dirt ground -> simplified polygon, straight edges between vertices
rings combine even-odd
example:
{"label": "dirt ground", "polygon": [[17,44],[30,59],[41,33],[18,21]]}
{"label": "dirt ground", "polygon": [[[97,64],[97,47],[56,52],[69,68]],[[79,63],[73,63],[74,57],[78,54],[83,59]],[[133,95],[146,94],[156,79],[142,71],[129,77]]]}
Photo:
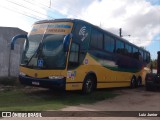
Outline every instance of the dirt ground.
{"label": "dirt ground", "polygon": [[94,104],[83,105],[75,106],[71,106],[63,109],[61,110],[68,111],[74,111],[79,110],[77,111],[86,110],[104,111],[160,111],[160,91],[154,92],[152,92],[146,91],[144,87],[140,88],[134,89],[125,88],[117,89],[112,91],[112,92],[120,94],[116,97],[111,99],[103,100],[105,101],[100,101]]}
{"label": "dirt ground", "polygon": [[[93,104],[83,104],[76,106],[69,106],[65,108],[61,109],[61,111],[160,111],[160,91],[154,92],[145,91],[145,88],[143,87],[141,88],[131,89],[127,88],[115,89],[111,90],[112,92],[120,94],[114,98],[103,100],[105,101],[100,101]],[[36,118],[38,120],[64,120],[62,119],[69,120],[76,120],[74,119],[83,120],[108,120],[106,119],[113,120],[159,120],[159,118],[157,117],[116,117],[112,116],[114,117],[54,117]],[[4,118],[2,120],[19,120],[22,118]],[[23,118],[23,120],[35,120],[35,118],[27,118]]]}

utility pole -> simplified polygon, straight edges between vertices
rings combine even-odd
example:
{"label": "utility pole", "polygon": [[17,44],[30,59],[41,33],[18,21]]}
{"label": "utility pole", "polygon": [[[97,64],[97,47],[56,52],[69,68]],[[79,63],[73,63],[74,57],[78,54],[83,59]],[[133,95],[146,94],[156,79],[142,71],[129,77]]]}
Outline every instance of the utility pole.
{"label": "utility pole", "polygon": [[119,31],[119,36],[121,37],[125,36],[129,36],[130,37],[132,35],[122,35],[122,28],[120,28]]}
{"label": "utility pole", "polygon": [[119,36],[122,37],[122,28],[120,28],[119,31]]}

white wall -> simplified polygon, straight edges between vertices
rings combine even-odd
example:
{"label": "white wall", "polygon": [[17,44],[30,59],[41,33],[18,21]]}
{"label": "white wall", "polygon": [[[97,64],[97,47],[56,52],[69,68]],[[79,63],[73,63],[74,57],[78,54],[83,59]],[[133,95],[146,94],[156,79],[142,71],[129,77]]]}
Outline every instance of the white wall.
{"label": "white wall", "polygon": [[[10,70],[10,75],[13,76],[18,76],[19,72],[20,55],[20,53],[22,53],[23,44],[23,40],[21,40],[17,41],[15,47],[14,51],[10,51],[10,44],[12,37],[13,37],[18,34],[27,34],[26,32],[21,30],[17,28],[1,27],[0,28],[0,77],[7,77],[9,75],[8,71]],[[11,57],[10,60],[10,65],[9,64],[9,56]],[[9,69],[9,65],[10,67]]]}

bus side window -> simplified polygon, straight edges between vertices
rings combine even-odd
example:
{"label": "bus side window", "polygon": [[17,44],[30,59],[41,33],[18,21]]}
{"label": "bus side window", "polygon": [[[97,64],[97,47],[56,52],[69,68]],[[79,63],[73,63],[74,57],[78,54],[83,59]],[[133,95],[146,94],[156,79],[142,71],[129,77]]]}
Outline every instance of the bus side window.
{"label": "bus side window", "polygon": [[69,62],[69,67],[77,67],[77,66],[79,63],[79,45],[75,43],[72,43],[70,51]]}
{"label": "bus side window", "polygon": [[149,63],[150,61],[150,54],[148,52],[146,55],[146,62]]}
{"label": "bus side window", "polygon": [[133,58],[138,59],[139,59],[139,53],[137,48],[135,47],[133,47]]}
{"label": "bus side window", "polygon": [[144,54],[143,61],[146,62],[146,57],[147,59],[146,53],[145,51]]}
{"label": "bus side window", "polygon": [[125,50],[126,54],[125,52],[126,56],[130,56],[131,58],[132,54],[132,48],[129,44],[125,44]]}
{"label": "bus side window", "polygon": [[114,52],[114,48],[115,44],[114,43],[114,39],[106,35],[105,34],[104,43],[104,50],[111,52]]}
{"label": "bus side window", "polygon": [[102,49],[103,49],[103,34],[98,31],[94,29],[92,29],[91,40],[90,44],[91,48]]}
{"label": "bus side window", "polygon": [[91,48],[96,48],[97,44],[97,34],[96,30],[94,30],[92,29],[91,37],[91,41],[90,44]]}
{"label": "bus side window", "polygon": [[140,56],[139,54],[139,60],[142,61],[143,61],[143,52],[144,51],[140,50],[139,51]]}
{"label": "bus side window", "polygon": [[97,42],[97,48],[99,49],[103,49],[103,34],[99,32],[98,31]]}
{"label": "bus side window", "polygon": [[124,42],[117,40],[116,41],[116,53],[120,54],[124,54],[125,52],[124,46]]}
{"label": "bus side window", "polygon": [[146,52],[144,52],[144,54],[143,61],[147,63],[151,62],[150,61],[150,54]]}

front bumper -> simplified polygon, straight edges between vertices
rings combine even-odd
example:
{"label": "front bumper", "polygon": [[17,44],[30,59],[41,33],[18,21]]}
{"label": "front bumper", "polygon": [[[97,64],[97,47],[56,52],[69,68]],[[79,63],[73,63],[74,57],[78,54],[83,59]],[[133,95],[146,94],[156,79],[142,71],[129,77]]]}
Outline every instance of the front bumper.
{"label": "front bumper", "polygon": [[26,85],[30,86],[34,86],[48,88],[62,89],[65,90],[66,80],[66,78],[60,79],[54,79],[40,78],[35,78],[27,76],[23,76],[19,75],[19,79],[20,83]]}

